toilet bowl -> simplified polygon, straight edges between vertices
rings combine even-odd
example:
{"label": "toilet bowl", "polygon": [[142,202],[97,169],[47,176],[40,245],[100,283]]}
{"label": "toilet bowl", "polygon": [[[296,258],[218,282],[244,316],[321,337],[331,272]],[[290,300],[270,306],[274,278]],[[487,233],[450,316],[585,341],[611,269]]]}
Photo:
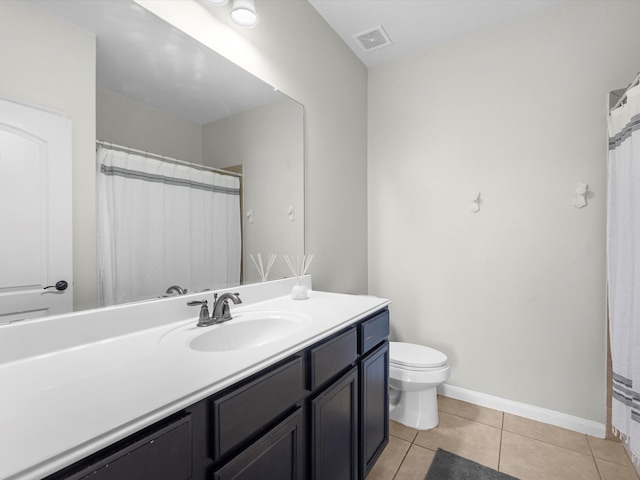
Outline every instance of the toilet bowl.
{"label": "toilet bowl", "polygon": [[400,342],[390,342],[389,395],[389,413],[390,419],[415,429],[426,430],[433,428],[438,425],[437,387],[451,377],[446,355],[439,351],[425,346]]}

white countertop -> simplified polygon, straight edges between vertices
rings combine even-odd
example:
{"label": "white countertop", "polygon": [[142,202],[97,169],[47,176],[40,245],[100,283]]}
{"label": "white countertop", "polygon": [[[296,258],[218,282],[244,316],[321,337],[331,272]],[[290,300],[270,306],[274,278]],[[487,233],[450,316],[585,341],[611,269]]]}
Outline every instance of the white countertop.
{"label": "white countertop", "polygon": [[[197,309],[192,318],[102,339],[0,364],[0,480],[39,479],[200,400],[302,349],[389,304],[388,299],[310,291],[308,300],[295,301],[288,295],[247,305],[232,306],[232,312],[255,311],[286,311],[308,316],[312,319],[311,324],[276,342],[242,350],[213,353],[196,351],[185,346],[169,345],[160,341],[164,334],[180,326],[197,322]],[[30,328],[37,336],[37,325]]]}

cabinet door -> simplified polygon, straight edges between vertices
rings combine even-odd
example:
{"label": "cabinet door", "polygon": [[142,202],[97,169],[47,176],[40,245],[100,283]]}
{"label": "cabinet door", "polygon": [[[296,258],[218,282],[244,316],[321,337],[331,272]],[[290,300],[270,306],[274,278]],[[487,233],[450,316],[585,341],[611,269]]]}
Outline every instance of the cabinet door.
{"label": "cabinet door", "polygon": [[311,401],[311,480],[356,480],[358,469],[358,454],[357,450],[358,422],[358,369],[354,367],[342,377]]}
{"label": "cabinet door", "polygon": [[389,435],[388,426],[388,387],[389,365],[389,344],[387,341],[361,360],[360,373],[360,478],[364,479],[371,469],[387,444]]}
{"label": "cabinet door", "polygon": [[303,480],[302,459],[303,450],[302,419],[302,413],[299,409],[237,456],[214,474],[214,480]]}

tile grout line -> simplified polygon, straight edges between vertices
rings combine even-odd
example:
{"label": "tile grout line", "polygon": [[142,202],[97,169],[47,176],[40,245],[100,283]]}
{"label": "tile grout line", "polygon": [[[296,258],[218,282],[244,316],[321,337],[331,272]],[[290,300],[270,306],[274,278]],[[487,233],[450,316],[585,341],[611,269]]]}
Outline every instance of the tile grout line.
{"label": "tile grout line", "polygon": [[502,412],[501,418],[500,435],[500,439],[498,453],[498,460],[497,471],[501,471],[500,468],[502,449],[503,443],[504,423],[504,412]]}
{"label": "tile grout line", "polygon": [[409,447],[403,456],[403,457],[396,470],[391,480],[395,480],[395,479],[400,471],[404,462],[405,461],[410,450],[413,445],[413,440],[417,437],[417,433],[413,439],[410,443]]}
{"label": "tile grout line", "polygon": [[595,453],[594,451],[590,441],[589,442],[588,436],[585,435],[586,440],[590,450],[593,461],[595,465],[598,476],[600,480],[604,479],[603,478],[603,474],[600,472],[600,468],[598,465],[598,461],[597,463]]}

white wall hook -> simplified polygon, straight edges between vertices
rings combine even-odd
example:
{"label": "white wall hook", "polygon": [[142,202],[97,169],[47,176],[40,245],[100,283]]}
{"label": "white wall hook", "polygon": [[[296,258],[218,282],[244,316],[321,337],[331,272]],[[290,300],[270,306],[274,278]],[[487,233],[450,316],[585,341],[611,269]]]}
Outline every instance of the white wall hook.
{"label": "white wall hook", "polygon": [[288,211],[288,217],[291,222],[295,221],[295,207],[293,206],[289,206]]}
{"label": "white wall hook", "polygon": [[249,209],[246,214],[247,219],[250,224],[253,224],[255,220],[254,215],[254,213],[252,209]]}
{"label": "white wall hook", "polygon": [[470,202],[471,200],[470,210],[472,213],[476,213],[481,210],[479,204],[480,200],[480,192],[474,191],[470,193]]}
{"label": "white wall hook", "polygon": [[575,191],[572,202],[573,206],[577,208],[584,208],[587,204],[586,198],[588,191],[588,184],[587,184],[581,182],[576,185]]}

